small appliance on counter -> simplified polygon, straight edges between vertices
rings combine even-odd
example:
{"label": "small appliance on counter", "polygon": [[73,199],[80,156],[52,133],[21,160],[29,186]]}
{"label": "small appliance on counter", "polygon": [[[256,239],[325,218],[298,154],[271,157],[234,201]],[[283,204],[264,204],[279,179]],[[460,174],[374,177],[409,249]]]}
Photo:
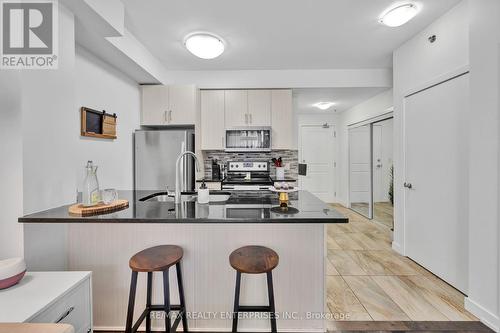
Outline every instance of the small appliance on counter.
{"label": "small appliance on counter", "polygon": [[221,167],[217,160],[213,158],[212,163],[212,180],[222,180],[221,173]]}
{"label": "small appliance on counter", "polygon": [[257,191],[268,190],[273,186],[273,182],[270,176],[269,165],[268,161],[229,161],[227,165],[227,176],[222,182],[222,190],[249,191]]}

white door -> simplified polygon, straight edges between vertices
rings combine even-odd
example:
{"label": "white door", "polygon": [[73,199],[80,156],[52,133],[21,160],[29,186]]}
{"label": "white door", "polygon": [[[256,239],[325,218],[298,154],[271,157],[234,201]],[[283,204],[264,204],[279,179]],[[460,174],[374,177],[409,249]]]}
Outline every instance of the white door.
{"label": "white door", "polygon": [[299,136],[299,162],[307,164],[307,176],[299,176],[299,187],[312,193],[317,196],[322,200],[326,202],[334,202],[333,186],[334,166],[334,129],[332,126],[325,128],[318,126],[301,126]]}
{"label": "white door", "polygon": [[168,87],[161,85],[147,85],[141,87],[142,93],[141,118],[141,125],[162,125],[166,124],[168,117],[169,104],[168,101]]}
{"label": "white door", "polygon": [[224,114],[224,90],[205,90],[201,92],[201,146],[203,150],[223,150],[224,148],[225,131]]}
{"label": "white door", "polygon": [[271,126],[271,90],[248,90],[248,103],[249,125],[252,126]]}
{"label": "white door", "polygon": [[468,217],[467,200],[468,173],[467,166],[467,136],[466,115],[468,104],[469,79],[467,74],[443,83],[405,98],[404,111],[405,154],[405,174],[406,184],[404,202],[405,249],[408,256],[461,291],[467,293],[468,272],[467,221]]}
{"label": "white door", "polygon": [[225,90],[225,128],[234,128],[247,126],[249,125],[248,106],[248,90]]}
{"label": "white door", "polygon": [[371,124],[349,129],[349,203],[350,207],[367,217],[372,219],[372,200],[371,167]]}

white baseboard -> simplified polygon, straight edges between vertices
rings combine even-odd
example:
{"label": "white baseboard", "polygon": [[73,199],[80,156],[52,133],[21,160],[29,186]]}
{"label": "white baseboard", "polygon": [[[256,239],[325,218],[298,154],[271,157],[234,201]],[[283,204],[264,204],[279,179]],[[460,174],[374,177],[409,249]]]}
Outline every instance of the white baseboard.
{"label": "white baseboard", "polygon": [[[290,329],[282,330],[278,329],[278,332],[283,331],[281,332],[298,333],[325,333],[327,329]],[[231,328],[212,328],[208,329],[204,328],[193,328],[189,327],[189,332],[231,332]],[[126,328],[123,326],[94,326],[92,331],[114,331],[123,332]],[[238,328],[238,332],[269,332],[269,329],[242,329]],[[164,329],[152,327],[152,332],[164,332]],[[145,331],[145,326],[141,325],[138,330]],[[182,332],[181,328],[178,332]]]}
{"label": "white baseboard", "polygon": [[402,248],[399,243],[398,243],[394,241],[392,243],[392,249],[401,255],[404,255]]}
{"label": "white baseboard", "polygon": [[486,325],[496,332],[500,332],[500,320],[498,316],[492,313],[483,307],[473,300],[466,296],[465,301],[465,309],[467,310],[477,317]]}

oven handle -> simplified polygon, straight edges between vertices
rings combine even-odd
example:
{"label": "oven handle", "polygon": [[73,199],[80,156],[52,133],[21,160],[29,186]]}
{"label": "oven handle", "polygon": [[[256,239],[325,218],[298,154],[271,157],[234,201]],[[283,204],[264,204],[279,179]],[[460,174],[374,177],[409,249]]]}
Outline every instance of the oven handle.
{"label": "oven handle", "polygon": [[253,186],[249,185],[244,185],[240,186],[236,185],[222,185],[222,190],[226,190],[243,191],[250,191],[265,190],[269,190],[270,188],[270,186],[261,186],[257,185]]}

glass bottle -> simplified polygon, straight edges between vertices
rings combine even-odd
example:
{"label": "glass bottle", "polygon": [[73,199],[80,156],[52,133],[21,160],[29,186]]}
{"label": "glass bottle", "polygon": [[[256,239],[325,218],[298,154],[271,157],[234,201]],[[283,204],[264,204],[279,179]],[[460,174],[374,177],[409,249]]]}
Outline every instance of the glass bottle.
{"label": "glass bottle", "polygon": [[93,206],[97,204],[101,201],[101,198],[99,189],[99,185],[96,172],[98,167],[93,165],[93,161],[88,161],[86,167],[86,175],[84,180],[83,189],[83,206]]}

